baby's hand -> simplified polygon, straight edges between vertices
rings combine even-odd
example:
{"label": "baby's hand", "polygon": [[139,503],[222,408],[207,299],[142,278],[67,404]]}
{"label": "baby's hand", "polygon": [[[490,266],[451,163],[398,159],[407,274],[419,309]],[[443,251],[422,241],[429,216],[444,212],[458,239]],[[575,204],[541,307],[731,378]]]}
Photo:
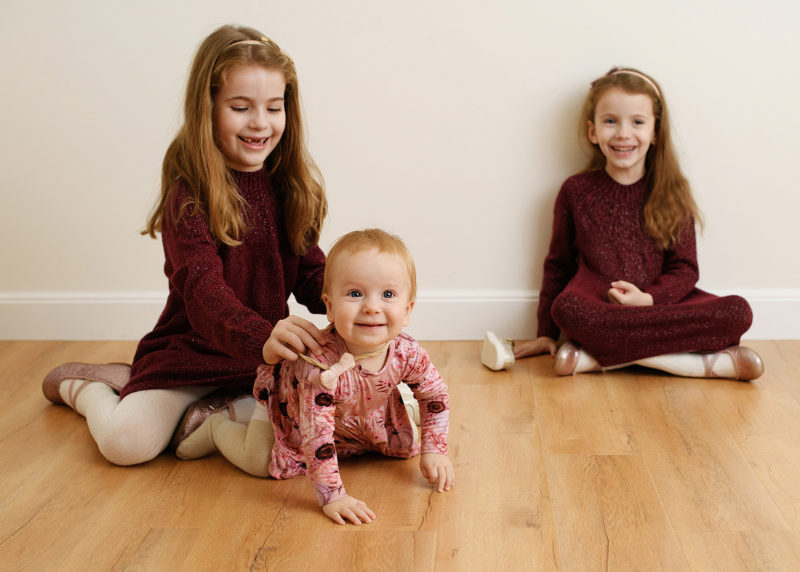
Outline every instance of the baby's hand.
{"label": "baby's hand", "polygon": [[347,495],[322,507],[323,512],[330,518],[339,524],[346,524],[345,518],[353,524],[358,525],[362,523],[368,523],[375,519],[376,515],[364,502]]}
{"label": "baby's hand", "polygon": [[437,492],[443,492],[452,488],[455,479],[453,466],[447,455],[436,453],[422,453],[420,460],[420,469],[423,476],[428,479],[429,483],[437,486]]}

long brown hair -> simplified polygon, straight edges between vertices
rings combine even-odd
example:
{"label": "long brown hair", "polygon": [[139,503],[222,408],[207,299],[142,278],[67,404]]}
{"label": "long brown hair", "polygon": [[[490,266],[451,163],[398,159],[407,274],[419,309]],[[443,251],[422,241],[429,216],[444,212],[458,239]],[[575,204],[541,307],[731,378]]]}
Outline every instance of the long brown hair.
{"label": "long brown hair", "polygon": [[198,48],[187,83],[184,111],[184,123],[166,152],[162,167],[161,195],[153,209],[143,232],[154,238],[164,223],[164,212],[179,179],[184,181],[189,191],[187,199],[178,213],[173,213],[177,219],[189,208],[192,214],[200,212],[206,217],[211,234],[220,242],[232,246],[239,245],[246,230],[246,203],[239,193],[221,152],[215,142],[212,118],[213,98],[224,83],[226,72],[236,65],[255,64],[281,71],[286,82],[285,97],[286,128],[280,141],[264,162],[272,182],[283,193],[283,216],[294,253],[303,254],[318,242],[327,207],[322,177],[305,145],[297,75],[293,61],[273,42],[254,29],[245,27],[222,26],[208,36]]}
{"label": "long brown hair", "polygon": [[664,249],[670,249],[675,245],[686,226],[696,222],[702,226],[702,217],[692,195],[690,184],[681,171],[671,139],[669,116],[661,88],[654,79],[633,68],[616,67],[592,83],[584,104],[581,117],[581,139],[591,146],[591,159],[585,170],[590,171],[605,168],[606,160],[598,145],[591,143],[588,138],[588,126],[590,121],[594,122],[596,106],[603,93],[614,87],[620,88],[629,93],[648,95],[652,100],[655,119],[655,138],[647,153],[645,167],[645,176],[649,191],[643,214],[645,231]]}

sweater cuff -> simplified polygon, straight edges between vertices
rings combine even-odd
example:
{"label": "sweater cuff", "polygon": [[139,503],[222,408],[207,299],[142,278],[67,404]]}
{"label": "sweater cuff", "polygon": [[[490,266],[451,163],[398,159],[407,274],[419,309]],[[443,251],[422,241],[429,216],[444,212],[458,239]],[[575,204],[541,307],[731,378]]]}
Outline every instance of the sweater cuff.
{"label": "sweater cuff", "polygon": [[650,294],[653,299],[653,305],[662,305],[667,303],[668,301],[664,290],[659,288],[645,289],[644,293]]}
{"label": "sweater cuff", "polygon": [[245,341],[245,351],[256,360],[263,363],[264,362],[263,353],[263,348],[271,333],[272,327],[266,323],[259,324]]}

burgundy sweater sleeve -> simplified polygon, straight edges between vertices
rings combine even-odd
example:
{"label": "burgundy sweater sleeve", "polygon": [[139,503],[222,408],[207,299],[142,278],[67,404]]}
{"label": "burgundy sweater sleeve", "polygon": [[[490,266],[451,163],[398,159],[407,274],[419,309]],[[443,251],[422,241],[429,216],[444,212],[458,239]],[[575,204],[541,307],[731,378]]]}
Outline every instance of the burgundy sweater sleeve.
{"label": "burgundy sweater sleeve", "polygon": [[313,313],[322,314],[326,313],[326,308],[321,298],[322,285],[326,258],[319,246],[314,246],[300,259],[297,277],[293,292],[296,300],[305,306]]}
{"label": "burgundy sweater sleeve", "polygon": [[655,305],[676,303],[680,301],[694,289],[699,277],[699,271],[696,253],[696,238],[694,221],[686,227],[673,250],[665,251],[662,275],[644,291],[651,294]]}
{"label": "burgundy sweater sleeve", "polygon": [[575,226],[565,182],[557,197],[554,208],[553,226],[549,250],[544,263],[542,285],[539,296],[537,336],[545,336],[555,339],[559,337],[560,330],[551,317],[551,309],[554,299],[566,286],[577,271],[577,250],[575,246]]}
{"label": "burgundy sweater sleeve", "polygon": [[206,222],[201,214],[192,215],[189,207],[177,223],[166,216],[161,234],[166,257],[165,271],[172,287],[183,298],[188,318],[193,330],[220,350],[237,359],[252,360],[261,360],[263,346],[272,330],[272,325],[257,313],[243,305],[225,281],[222,262],[215,242],[211,235]]}

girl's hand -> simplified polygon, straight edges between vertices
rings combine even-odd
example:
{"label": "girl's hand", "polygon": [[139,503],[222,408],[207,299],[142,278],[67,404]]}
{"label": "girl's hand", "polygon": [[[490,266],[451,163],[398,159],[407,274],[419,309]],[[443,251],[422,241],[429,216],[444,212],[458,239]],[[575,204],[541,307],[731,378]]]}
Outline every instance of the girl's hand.
{"label": "girl's hand", "polygon": [[375,519],[376,515],[365,503],[348,495],[323,506],[322,509],[327,516],[339,524],[346,524],[345,518],[353,524],[358,525],[362,523],[368,523]]}
{"label": "girl's hand", "polygon": [[515,344],[514,349],[514,355],[517,359],[545,353],[549,353],[551,357],[555,357],[556,349],[556,341],[549,337],[545,336],[541,336],[533,340]]}
{"label": "girl's hand", "polygon": [[608,298],[610,302],[626,306],[653,306],[653,299],[651,295],[643,292],[635,285],[626,281],[619,280],[611,283],[611,288],[608,292]]}
{"label": "girl's hand", "polygon": [[420,459],[420,469],[423,476],[428,479],[429,484],[436,485],[438,493],[451,489],[454,483],[454,469],[452,464],[446,455],[435,453],[423,453]]}
{"label": "girl's hand", "polygon": [[276,323],[262,350],[263,360],[268,364],[275,364],[283,359],[296,360],[299,353],[303,353],[307,350],[314,355],[320,355],[322,350],[321,346],[328,342],[328,334],[319,330],[314,324],[297,316],[291,315]]}

